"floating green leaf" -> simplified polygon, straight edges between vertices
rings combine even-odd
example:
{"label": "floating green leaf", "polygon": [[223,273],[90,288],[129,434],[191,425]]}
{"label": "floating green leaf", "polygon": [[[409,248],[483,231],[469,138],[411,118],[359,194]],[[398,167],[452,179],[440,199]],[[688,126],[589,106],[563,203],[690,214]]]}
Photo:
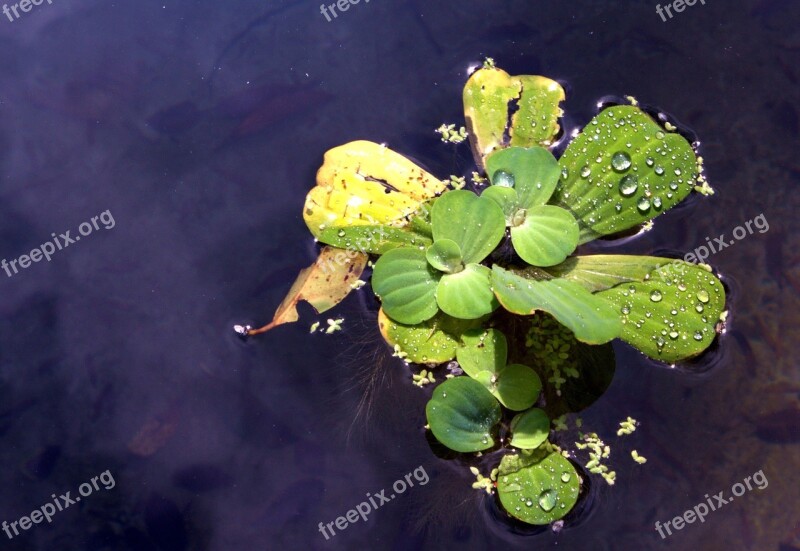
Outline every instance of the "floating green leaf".
{"label": "floating green leaf", "polygon": [[539,205],[545,205],[552,195],[560,178],[560,168],[557,160],[548,150],[540,147],[525,148],[517,147],[513,147],[495,152],[487,158],[487,174],[494,186],[509,187],[517,190],[520,208],[528,208]]}
{"label": "floating green leaf", "polygon": [[501,408],[497,401],[483,385],[468,377],[456,377],[442,383],[434,389],[433,394],[426,407],[426,415],[431,431],[438,441],[452,450],[465,453],[486,450],[496,445],[491,431],[501,418]]}
{"label": "floating green leaf", "polygon": [[636,226],[661,214],[680,202],[692,191],[698,175],[697,158],[689,142],[678,134],[665,131],[647,114],[636,106],[617,106],[602,110],[570,144],[559,161],[563,176],[550,202],[571,211],[581,227],[580,243],[584,243],[603,235],[614,234]]}
{"label": "floating green leaf", "polygon": [[578,283],[591,292],[606,290],[622,283],[628,283],[642,281],[654,270],[661,266],[665,266],[677,261],[665,258],[627,255],[590,255],[571,257],[561,264],[548,268],[546,271],[556,277],[567,279]]}
{"label": "floating green leaf", "polygon": [[460,320],[447,315],[441,312],[432,318],[419,324],[408,325],[400,323],[388,317],[381,308],[378,315],[378,321],[380,332],[390,346],[398,346],[408,361],[421,364],[440,364],[454,359],[460,343],[460,337],[464,332],[479,326],[482,320]]}
{"label": "floating green leaf", "polygon": [[692,264],[676,259],[642,256],[614,255],[593,255],[572,258],[560,265],[549,269],[551,273],[580,285],[613,304],[624,323],[620,337],[654,359],[669,362],[679,361],[698,355],[710,345],[715,335],[715,329],[726,302],[724,287],[718,278],[705,267]]}
{"label": "floating green leaf", "polygon": [[485,259],[497,246],[504,236],[505,220],[502,211],[493,200],[481,198],[470,191],[455,190],[443,194],[434,204],[431,210],[431,220],[434,242],[444,239],[452,240],[459,246],[464,264],[478,263]]}
{"label": "floating green leaf", "polygon": [[[675,362],[696,356],[710,346],[716,336],[716,328],[725,307],[726,297],[722,282],[712,273],[703,267],[677,261],[653,270],[641,281],[621,284],[604,291],[596,292],[596,296],[609,302],[619,313],[623,322],[621,338],[654,359],[666,362]],[[650,257],[652,262],[657,265],[669,259]]]}
{"label": "floating green leaf", "polygon": [[565,98],[564,89],[556,82],[545,77],[528,75],[514,77],[497,68],[483,68],[473,73],[464,88],[463,95],[465,116],[470,134],[470,140],[477,165],[483,169],[486,157],[494,151],[511,145],[523,147],[551,145],[560,130],[558,119],[562,113],[559,105]]}
{"label": "floating green leaf", "polygon": [[463,334],[462,339],[463,345],[457,350],[457,361],[466,374],[474,378],[482,371],[488,371],[495,373],[507,363],[508,351],[507,339],[503,333],[496,329],[473,329]]}
{"label": "floating green leaf", "polygon": [[524,522],[535,525],[546,525],[562,518],[571,511],[577,502],[580,490],[580,479],[573,465],[559,453],[552,453],[541,459],[540,453],[527,454],[523,452],[517,455],[507,455],[501,461],[497,487],[500,500],[505,510],[512,516]]}
{"label": "floating green leaf", "polygon": [[385,254],[376,262],[372,277],[373,290],[381,298],[383,308],[390,317],[402,323],[411,324],[421,323],[433,317],[439,311],[435,298],[437,284],[441,274],[430,267],[427,261],[425,252],[418,249],[404,247],[391,250]]}
{"label": "floating green leaf", "polygon": [[404,228],[397,228],[389,226],[371,225],[359,225],[344,227],[331,227],[320,232],[318,236],[319,241],[340,248],[374,254],[383,254],[393,249],[404,246],[411,247],[418,246],[427,247],[432,243],[432,239],[420,232],[413,230],[411,226]]}
{"label": "floating green leaf", "polygon": [[462,344],[457,353],[459,364],[466,374],[482,383],[505,407],[515,411],[527,410],[536,401],[541,391],[542,385],[540,378],[534,371],[525,365],[515,364],[507,365],[508,347],[506,337],[498,329],[475,329],[465,333],[462,337]]}
{"label": "floating green leaf", "polygon": [[482,371],[474,378],[481,383],[507,408],[513,411],[521,411],[530,408],[537,400],[542,388],[541,380],[534,370],[524,365],[518,364],[510,364],[498,368],[496,372]]}
{"label": "floating green leaf", "polygon": [[506,218],[506,226],[513,226],[515,221],[515,216],[521,209],[518,194],[514,188],[497,185],[492,185],[482,192],[481,197],[490,199],[496,203],[502,210]]}
{"label": "floating green leaf", "polygon": [[537,448],[547,440],[550,432],[550,420],[546,413],[541,409],[533,408],[516,415],[512,421],[510,427],[512,434],[511,445],[523,449],[533,449]]}
{"label": "floating green leaf", "polygon": [[594,296],[576,283],[563,279],[544,280],[528,279],[525,271],[510,271],[495,265],[493,269],[492,280],[493,289],[501,305],[510,312],[522,315],[529,315],[539,310],[547,312],[572,331],[578,339],[589,344],[602,344],[619,336],[621,329],[619,315],[609,303]]}
{"label": "floating green leaf", "polygon": [[468,264],[462,271],[442,276],[435,291],[436,301],[441,309],[446,313],[452,316],[463,319],[474,319],[479,318],[496,310],[499,305],[491,289],[491,271],[488,267],[478,264]]}
{"label": "floating green leaf", "polygon": [[454,241],[447,239],[440,239],[428,248],[426,252],[426,257],[430,265],[436,269],[448,273],[452,273],[457,272],[463,269],[463,262],[459,246]]}
{"label": "floating green leaf", "polygon": [[561,263],[574,251],[577,246],[579,234],[579,227],[573,216],[566,210],[549,205],[530,207],[524,214],[524,220],[511,228],[512,243],[515,250],[524,261],[532,265],[543,267],[552,266]]}

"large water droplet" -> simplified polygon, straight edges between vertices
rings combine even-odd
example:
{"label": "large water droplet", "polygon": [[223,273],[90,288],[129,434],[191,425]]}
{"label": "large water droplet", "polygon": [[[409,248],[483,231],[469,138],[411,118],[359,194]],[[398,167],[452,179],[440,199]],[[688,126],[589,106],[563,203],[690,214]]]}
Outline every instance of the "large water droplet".
{"label": "large water droplet", "polygon": [[650,300],[654,302],[659,302],[663,299],[662,293],[658,290],[653,290],[650,295]]}
{"label": "large water droplet", "polygon": [[654,170],[655,173],[660,176],[664,174],[665,171],[663,167],[659,166],[656,166]]}
{"label": "large water droplet", "polygon": [[555,507],[557,500],[557,493],[553,490],[546,490],[540,494],[538,502],[540,507],[546,512],[550,511]]}
{"label": "large water droplet", "polygon": [[634,194],[638,189],[638,178],[634,175],[627,175],[620,180],[619,188],[620,192],[623,196],[628,197]]}
{"label": "large water droplet", "polygon": [[588,178],[591,174],[591,169],[588,165],[583,167],[580,174],[582,178]]}
{"label": "large water droplet", "polygon": [[495,172],[493,180],[493,185],[512,188],[515,186],[515,180],[514,175],[508,172],[501,170]]}
{"label": "large water droplet", "polygon": [[710,299],[709,295],[705,290],[701,290],[696,295],[698,300],[703,303],[708,303]]}
{"label": "large water droplet", "polygon": [[631,165],[631,157],[625,152],[617,152],[612,156],[611,163],[613,169],[618,172],[623,172],[629,169]]}
{"label": "large water droplet", "polygon": [[571,476],[568,472],[564,472],[561,476],[561,481],[565,483],[569,482],[571,478]]}
{"label": "large water droplet", "polygon": [[639,211],[643,213],[648,211],[649,210],[651,205],[650,200],[646,197],[641,197],[637,203],[637,207]]}
{"label": "large water droplet", "polygon": [[672,331],[669,333],[669,337],[673,340],[677,339],[679,337],[679,333],[676,331]]}
{"label": "large water droplet", "polygon": [[693,336],[696,341],[702,341],[703,339],[703,335],[701,331],[696,331]]}

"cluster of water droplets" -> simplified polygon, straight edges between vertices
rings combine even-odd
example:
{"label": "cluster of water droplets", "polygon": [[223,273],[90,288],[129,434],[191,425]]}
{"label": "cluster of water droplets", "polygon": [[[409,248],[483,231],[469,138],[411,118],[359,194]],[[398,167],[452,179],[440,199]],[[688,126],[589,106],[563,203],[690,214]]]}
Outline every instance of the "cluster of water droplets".
{"label": "cluster of water droplets", "polygon": [[[577,176],[588,183],[608,190],[604,194],[590,198],[579,210],[590,215],[587,221],[594,225],[597,221],[595,212],[606,203],[613,204],[616,212],[621,213],[629,203],[642,215],[652,214],[668,207],[681,187],[685,190],[695,184],[693,174],[685,174],[680,165],[694,166],[695,161],[693,157],[694,153],[689,146],[683,153],[666,139],[667,135],[662,129],[652,133],[652,126],[646,122],[637,120],[632,113],[618,118],[611,109],[592,119],[589,126],[583,131],[582,137],[589,142],[577,152],[580,158],[586,158],[593,143],[599,145],[601,153],[579,165]],[[569,181],[570,169],[563,167],[561,175],[564,182]],[[622,135],[628,135],[631,139],[623,143],[618,139]],[[636,162],[636,157],[647,155],[644,163]],[[562,195],[564,200],[569,201],[569,191]]]}
{"label": "cluster of water droplets", "polygon": [[[622,300],[620,309],[623,324],[632,324],[640,331],[648,319],[656,322],[655,327],[660,327],[651,336],[660,353],[672,342],[691,339],[700,342],[714,337],[714,327],[718,318],[714,316],[709,317],[706,311],[713,297],[722,301],[723,287],[712,274],[706,272],[688,285],[682,277],[663,278],[646,278],[645,284],[630,284],[621,292]],[[666,315],[664,307],[658,307],[662,302],[672,306]]]}
{"label": "cluster of water droplets", "polygon": [[562,497],[562,493],[568,494],[573,491],[569,482],[573,482],[574,473],[564,470],[559,470],[551,466],[546,467],[539,465],[534,465],[522,470],[537,469],[543,471],[548,476],[542,477],[535,477],[535,483],[531,477],[515,475],[508,475],[512,478],[504,484],[504,493],[521,493],[515,500],[514,512],[524,515],[534,508],[538,508],[543,514],[548,514],[556,508],[564,515],[567,505]]}

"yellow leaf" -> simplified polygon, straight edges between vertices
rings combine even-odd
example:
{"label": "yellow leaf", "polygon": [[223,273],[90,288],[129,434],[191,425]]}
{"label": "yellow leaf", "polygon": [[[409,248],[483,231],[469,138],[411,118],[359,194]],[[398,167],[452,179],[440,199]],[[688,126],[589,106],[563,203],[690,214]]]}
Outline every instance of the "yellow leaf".
{"label": "yellow leaf", "polygon": [[445,184],[406,158],[386,147],[369,141],[355,141],[329,150],[324,157],[324,162],[317,174],[317,185],[307,195],[304,210],[304,220],[315,237],[319,238],[323,230],[333,227],[347,227],[359,225],[389,225],[400,227],[407,223],[407,217],[415,213],[423,202],[444,191]]}
{"label": "yellow leaf", "polygon": [[353,283],[358,280],[367,264],[368,256],[362,253],[329,247],[324,247],[315,263],[301,271],[288,293],[275,312],[272,322],[259,329],[249,330],[246,334],[251,335],[263,333],[277,326],[298,321],[297,305],[299,301],[306,301],[319,313],[323,313],[340,303],[353,289]]}

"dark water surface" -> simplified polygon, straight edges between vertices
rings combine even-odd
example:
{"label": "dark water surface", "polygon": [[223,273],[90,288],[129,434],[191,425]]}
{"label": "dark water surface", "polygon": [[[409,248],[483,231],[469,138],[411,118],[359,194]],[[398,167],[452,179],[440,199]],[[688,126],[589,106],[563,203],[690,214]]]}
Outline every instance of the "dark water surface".
{"label": "dark water surface", "polygon": [[[93,493],[10,540],[0,531],[0,548],[20,550],[497,549],[800,549],[798,315],[800,309],[797,228],[800,114],[800,5],[789,0],[698,3],[663,23],[653,2],[456,1],[363,1],[328,23],[315,2],[54,0],[0,21],[0,255],[11,260],[96,217],[91,234],[10,277],[0,270],[0,521],[13,521],[101,476]],[[382,346],[366,288],[342,304],[344,332],[308,335],[309,308],[300,322],[243,343],[230,331],[234,323],[266,323],[294,277],[317,254],[300,212],[325,150],[356,138],[384,142],[443,177],[473,171],[468,146],[444,146],[432,131],[444,121],[462,124],[461,90],[469,67],[489,55],[512,74],[544,74],[567,84],[566,130],[583,127],[604,95],[630,95],[667,111],[698,134],[714,198],[694,200],[657,220],[654,230],[625,245],[625,253],[686,252],[764,213],[770,230],[749,236],[710,258],[732,289],[732,322],[717,351],[700,366],[673,370],[656,365],[620,343],[616,376],[608,393],[582,415],[585,425],[612,442],[616,486],[595,481],[585,512],[558,534],[520,535],[495,519],[485,495],[471,489],[469,471],[434,456],[423,435],[425,392],[411,385],[410,372]],[[663,540],[653,528],[760,470],[769,482]],[[421,466],[429,478],[327,541],[317,529]],[[618,442],[613,431],[628,414],[642,422],[632,439]],[[633,446],[649,460],[641,467],[630,460]]]}

